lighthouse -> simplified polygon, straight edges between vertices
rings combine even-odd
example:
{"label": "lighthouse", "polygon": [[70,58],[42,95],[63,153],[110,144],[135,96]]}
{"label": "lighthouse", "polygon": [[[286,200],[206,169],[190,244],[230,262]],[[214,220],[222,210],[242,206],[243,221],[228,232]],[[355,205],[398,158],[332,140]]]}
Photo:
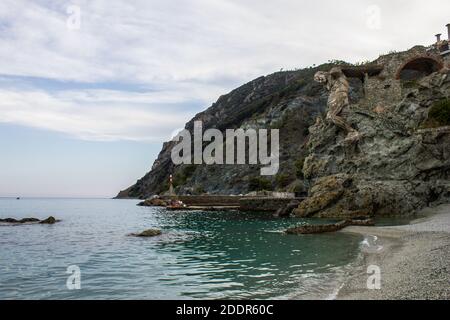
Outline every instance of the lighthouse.
{"label": "lighthouse", "polygon": [[172,173],[169,177],[169,196],[173,196],[175,195],[173,185],[173,176]]}

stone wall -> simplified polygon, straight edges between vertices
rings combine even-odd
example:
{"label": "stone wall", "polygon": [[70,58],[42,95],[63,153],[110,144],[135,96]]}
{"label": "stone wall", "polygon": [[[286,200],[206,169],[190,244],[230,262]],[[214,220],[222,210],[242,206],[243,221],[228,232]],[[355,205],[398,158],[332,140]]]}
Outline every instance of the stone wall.
{"label": "stone wall", "polygon": [[241,196],[231,196],[209,195],[195,196],[191,196],[185,195],[187,196],[177,196],[169,197],[171,196],[160,197],[165,200],[168,199],[176,199],[181,201],[188,206],[239,206],[240,202]]}
{"label": "stone wall", "polygon": [[295,198],[295,193],[285,192],[264,191],[255,191],[247,194],[246,193],[246,197],[256,197],[275,198],[282,198],[286,199],[287,198],[291,199]]}
{"label": "stone wall", "polygon": [[384,67],[382,71],[379,75],[371,77],[366,77],[364,83],[364,89],[365,97],[363,101],[361,101],[360,106],[372,110],[378,107],[384,107],[398,103],[401,101],[404,94],[402,86],[402,82],[398,79],[399,72],[411,61],[418,58],[429,58],[434,60],[441,65],[444,66],[450,67],[450,55],[441,56],[439,52],[433,49],[427,48],[423,46],[417,46],[407,51],[398,53],[391,53],[381,57],[374,61],[374,65],[380,65]]}
{"label": "stone wall", "polygon": [[365,98],[362,102],[361,105],[366,107],[372,109],[378,106],[384,106],[395,103],[400,101],[402,97],[402,89],[400,81],[391,78],[385,79],[378,77],[372,77],[367,79],[364,84]]}
{"label": "stone wall", "polygon": [[303,198],[260,198],[256,197],[254,198],[243,198],[239,201],[240,205],[240,210],[245,211],[252,211],[271,212],[275,212],[279,209],[285,207],[294,200],[302,201]]}
{"label": "stone wall", "polygon": [[384,68],[380,75],[383,78],[393,78],[395,79],[397,75],[399,70],[407,63],[413,59],[420,57],[427,57],[443,63],[443,59],[439,52],[435,50],[430,50],[423,46],[416,46],[411,49],[407,51],[395,53],[388,54],[377,59],[374,63],[379,64],[384,66]]}

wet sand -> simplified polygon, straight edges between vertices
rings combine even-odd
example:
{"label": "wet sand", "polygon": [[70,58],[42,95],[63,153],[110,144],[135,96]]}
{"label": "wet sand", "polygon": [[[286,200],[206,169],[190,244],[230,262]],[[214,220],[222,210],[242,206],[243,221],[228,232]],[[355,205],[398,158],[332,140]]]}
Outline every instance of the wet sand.
{"label": "wet sand", "polygon": [[[395,300],[450,299],[450,205],[444,205],[434,208],[429,208],[420,213],[428,217],[413,221],[411,224],[403,226],[387,227],[348,227],[340,231],[363,235],[365,239],[361,247],[362,253],[351,272],[347,280],[340,289],[336,298],[344,300]],[[381,283],[380,289],[368,289],[367,280],[373,273],[368,274],[369,266],[379,266]]]}

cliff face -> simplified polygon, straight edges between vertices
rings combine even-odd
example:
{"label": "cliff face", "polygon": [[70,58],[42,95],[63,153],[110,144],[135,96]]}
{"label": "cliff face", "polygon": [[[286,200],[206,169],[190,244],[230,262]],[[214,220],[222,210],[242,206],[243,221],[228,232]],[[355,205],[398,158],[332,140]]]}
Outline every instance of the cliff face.
{"label": "cliff face", "polygon": [[[309,68],[304,70],[280,72],[267,76],[258,78],[244,85],[221,97],[207,110],[198,114],[186,124],[185,128],[192,132],[194,121],[203,121],[203,129],[216,128],[224,132],[225,129],[248,128],[280,129],[280,169],[277,176],[265,178],[260,178],[260,166],[250,165],[188,165],[174,166],[171,160],[171,152],[174,142],[166,142],[152,168],[147,174],[134,185],[126,190],[121,192],[118,197],[138,197],[143,198],[156,194],[167,191],[169,175],[173,173],[176,192],[180,194],[197,194],[205,192],[217,194],[240,194],[262,189],[301,191],[305,189],[303,185],[301,171],[299,173],[297,160],[305,156],[304,145],[308,135],[308,127],[314,123],[316,116],[325,111],[327,96],[326,90],[321,86],[313,82],[313,74],[320,69],[327,70],[332,65],[324,65],[317,68]],[[356,81],[356,87],[353,94],[356,100],[361,88]]]}
{"label": "cliff face", "polygon": [[[363,135],[357,143],[347,143],[343,132],[324,118],[328,93],[323,86],[312,81],[314,74],[320,70],[327,71],[334,66],[330,64],[298,71],[280,72],[254,80],[222,97],[207,110],[197,115],[186,124],[186,129],[192,130],[194,120],[203,121],[203,129],[216,128],[222,130],[236,128],[280,128],[280,169],[278,175],[265,178],[259,177],[259,166],[239,165],[225,166],[174,166],[170,158],[173,142],[165,143],[151,171],[119,196],[145,197],[166,191],[169,174],[173,174],[177,193],[192,193],[239,194],[260,189],[299,192],[306,191],[310,194],[295,212],[298,216],[349,217],[376,215],[409,214],[424,206],[450,201],[450,131],[446,124],[450,124],[450,117],[445,110],[446,101],[450,96],[450,75],[447,68],[450,58],[430,49],[415,47],[408,51],[386,55],[367,65],[358,67],[340,64],[350,83],[350,106],[345,113],[346,120]],[[430,111],[444,101],[439,121],[430,118]]]}
{"label": "cliff face", "polygon": [[[295,212],[298,216],[337,217],[348,217],[382,215],[398,215],[413,214],[416,210],[426,206],[450,201],[450,127],[446,126],[450,123],[450,72],[445,66],[446,60],[420,47],[406,52],[380,58],[376,63],[382,61],[385,69],[373,79],[366,78],[364,86],[366,93],[364,98],[350,106],[346,120],[363,135],[359,143],[349,144],[344,141],[345,134],[333,125],[321,120],[310,128],[311,135],[308,145],[308,154],[304,166],[305,177],[311,182],[312,186],[308,197]],[[434,108],[439,108],[442,115],[441,123],[433,123],[429,111]],[[442,63],[436,71],[426,68],[433,60],[414,60],[428,57]],[[412,59],[411,69],[405,70],[406,79],[398,78],[405,64]],[[415,76],[409,77],[416,72]]]}

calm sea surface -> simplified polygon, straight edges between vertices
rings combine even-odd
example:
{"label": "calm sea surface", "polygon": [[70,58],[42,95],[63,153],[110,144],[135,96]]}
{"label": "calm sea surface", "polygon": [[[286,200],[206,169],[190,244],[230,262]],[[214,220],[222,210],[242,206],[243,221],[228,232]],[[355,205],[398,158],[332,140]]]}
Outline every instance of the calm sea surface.
{"label": "calm sea surface", "polygon": [[[0,218],[11,217],[15,218],[34,217],[42,219],[51,215],[63,221],[54,225],[40,225],[0,226],[0,299],[242,299],[327,298],[342,280],[348,266],[357,256],[360,237],[338,233],[332,234],[301,236],[284,235],[280,231],[305,221],[300,219],[275,219],[266,214],[251,214],[232,212],[168,212],[163,209],[136,206],[136,200],[78,199],[0,199]],[[81,271],[81,290],[69,290],[66,285],[68,266],[77,265]],[[165,233],[160,237],[148,239],[129,237],[129,233],[142,231],[150,228],[159,228]]]}

